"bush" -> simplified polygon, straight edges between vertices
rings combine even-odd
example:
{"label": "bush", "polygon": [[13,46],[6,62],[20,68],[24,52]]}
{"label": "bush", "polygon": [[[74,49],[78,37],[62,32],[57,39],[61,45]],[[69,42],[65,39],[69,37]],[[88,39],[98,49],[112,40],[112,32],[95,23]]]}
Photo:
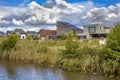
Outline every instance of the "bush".
{"label": "bush", "polygon": [[10,35],[9,35],[6,40],[4,40],[1,44],[2,51],[7,50],[7,51],[13,49],[11,48],[15,47],[16,43],[17,45],[18,40],[18,36],[14,34]]}
{"label": "bush", "polygon": [[120,24],[119,24],[115,25],[115,26],[110,32],[108,35],[107,40],[107,47],[111,49],[112,50],[120,52]]}
{"label": "bush", "polygon": [[67,38],[65,42],[65,47],[64,54],[63,52],[64,57],[69,58],[76,58],[78,56],[79,50],[79,43],[78,39],[73,37],[71,33],[70,32],[67,36]]}
{"label": "bush", "polygon": [[28,40],[32,40],[32,36],[27,36],[26,40],[27,39]]}

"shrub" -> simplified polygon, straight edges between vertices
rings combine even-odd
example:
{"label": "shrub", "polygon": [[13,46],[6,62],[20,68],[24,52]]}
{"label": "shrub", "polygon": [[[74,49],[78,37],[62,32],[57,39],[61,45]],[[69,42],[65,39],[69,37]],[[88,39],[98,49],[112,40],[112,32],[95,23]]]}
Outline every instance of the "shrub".
{"label": "shrub", "polygon": [[27,36],[26,40],[27,39],[28,40],[32,40],[32,36]]}
{"label": "shrub", "polygon": [[70,32],[67,36],[67,38],[65,42],[65,49],[63,55],[64,53],[64,57],[69,58],[76,58],[78,56],[79,50],[79,43],[78,39],[73,37],[71,33]]}
{"label": "shrub", "polygon": [[107,40],[107,47],[111,49],[112,50],[120,52],[120,24],[119,24],[115,25],[115,26],[110,32],[108,35]]}
{"label": "shrub", "polygon": [[7,51],[13,49],[11,48],[15,47],[16,43],[17,45],[18,40],[18,36],[14,34],[10,35],[7,37],[8,38],[4,40],[1,44],[2,51],[7,50]]}

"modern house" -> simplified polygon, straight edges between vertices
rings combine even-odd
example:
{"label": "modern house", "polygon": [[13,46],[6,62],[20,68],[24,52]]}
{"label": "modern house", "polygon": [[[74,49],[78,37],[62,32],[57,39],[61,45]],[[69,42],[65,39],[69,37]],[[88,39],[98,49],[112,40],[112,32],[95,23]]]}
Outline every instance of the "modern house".
{"label": "modern house", "polygon": [[73,35],[73,36],[77,36],[78,34],[83,33],[83,30],[67,22],[63,22],[59,21],[57,23],[57,35],[58,37],[64,34],[65,35],[71,32]]}
{"label": "modern house", "polygon": [[15,34],[19,36],[21,40],[22,39],[25,39],[26,38],[26,34],[24,30],[22,29],[15,29],[13,32],[13,34]]}
{"label": "modern house", "polygon": [[95,38],[106,37],[107,36],[107,32],[108,34],[109,32],[112,27],[106,26],[107,25],[97,24],[92,24],[88,25],[85,25],[84,28],[84,32],[82,34],[78,34],[80,39],[82,39]]}
{"label": "modern house", "polygon": [[55,30],[46,30],[42,29],[39,31],[41,40],[50,39],[55,39],[56,37],[57,31]]}

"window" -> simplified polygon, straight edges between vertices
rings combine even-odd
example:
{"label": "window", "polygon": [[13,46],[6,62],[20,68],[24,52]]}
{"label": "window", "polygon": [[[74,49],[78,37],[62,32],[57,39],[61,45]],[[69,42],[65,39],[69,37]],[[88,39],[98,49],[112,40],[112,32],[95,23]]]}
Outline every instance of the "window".
{"label": "window", "polygon": [[95,33],[96,32],[96,28],[94,27],[89,27],[89,32],[91,33]]}

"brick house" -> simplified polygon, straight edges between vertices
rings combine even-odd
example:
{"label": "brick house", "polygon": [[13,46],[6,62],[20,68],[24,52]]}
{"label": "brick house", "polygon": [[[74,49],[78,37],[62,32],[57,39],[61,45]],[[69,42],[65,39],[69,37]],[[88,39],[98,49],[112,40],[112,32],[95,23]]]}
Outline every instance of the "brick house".
{"label": "brick house", "polygon": [[38,32],[40,33],[40,37],[42,40],[49,39],[55,39],[56,37],[57,31],[55,30],[46,30],[42,29]]}

